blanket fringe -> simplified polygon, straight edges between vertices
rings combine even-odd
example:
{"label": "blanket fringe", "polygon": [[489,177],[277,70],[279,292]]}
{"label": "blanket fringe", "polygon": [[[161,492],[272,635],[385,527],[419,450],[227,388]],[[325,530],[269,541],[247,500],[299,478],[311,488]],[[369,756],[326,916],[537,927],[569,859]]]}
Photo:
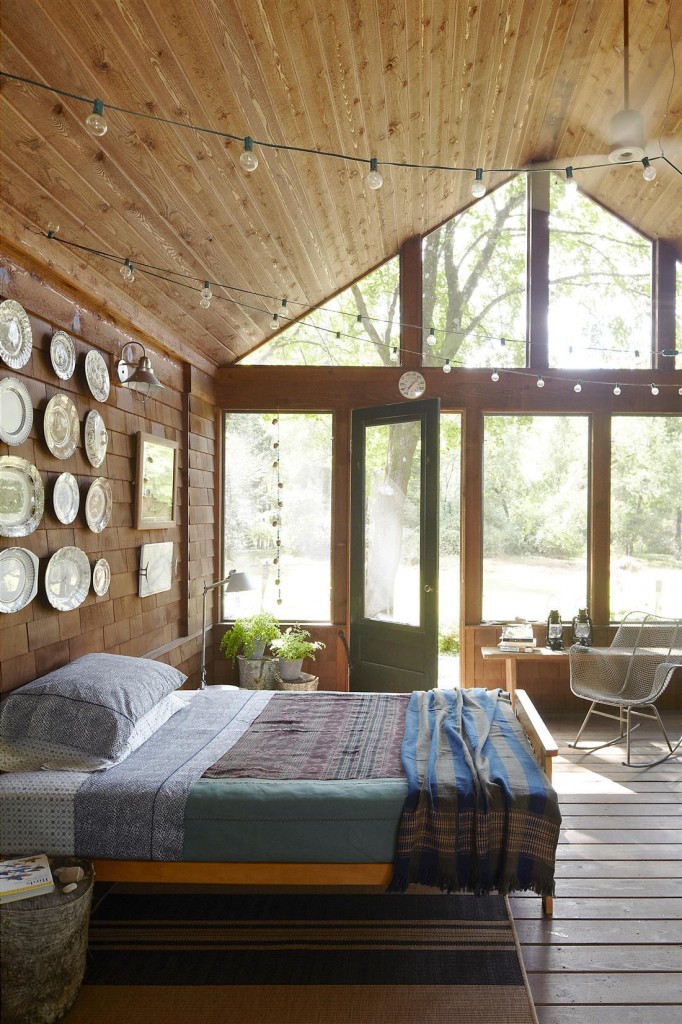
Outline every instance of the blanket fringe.
{"label": "blanket fringe", "polygon": [[395,874],[386,891],[397,893],[403,892],[412,884],[422,885],[448,893],[465,893],[480,896],[493,894],[508,895],[517,892],[531,892],[540,897],[553,897],[555,893],[555,882],[552,874],[530,880],[521,880],[515,876],[497,880],[496,884],[484,887],[479,881],[462,884],[461,880],[438,872],[424,871],[416,867],[409,870],[406,875],[402,872]]}

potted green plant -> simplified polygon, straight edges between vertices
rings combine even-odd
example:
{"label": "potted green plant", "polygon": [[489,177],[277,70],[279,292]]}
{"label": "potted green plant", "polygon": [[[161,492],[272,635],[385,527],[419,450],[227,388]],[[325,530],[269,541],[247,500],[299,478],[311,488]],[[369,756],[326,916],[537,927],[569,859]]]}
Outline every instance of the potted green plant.
{"label": "potted green plant", "polygon": [[271,658],[263,658],[266,645],[281,635],[278,620],[270,613],[261,611],[251,616],[237,619],[231,628],[224,633],[220,643],[220,648],[226,658],[238,662],[239,670],[240,686],[252,689],[268,689],[274,678],[275,661]]}
{"label": "potted green plant", "polygon": [[270,648],[279,656],[279,673],[282,680],[295,680],[300,677],[303,660],[309,657],[315,661],[315,652],[322,649],[326,646],[322,641],[310,641],[310,632],[297,625],[289,627],[281,633],[279,637],[270,641]]}

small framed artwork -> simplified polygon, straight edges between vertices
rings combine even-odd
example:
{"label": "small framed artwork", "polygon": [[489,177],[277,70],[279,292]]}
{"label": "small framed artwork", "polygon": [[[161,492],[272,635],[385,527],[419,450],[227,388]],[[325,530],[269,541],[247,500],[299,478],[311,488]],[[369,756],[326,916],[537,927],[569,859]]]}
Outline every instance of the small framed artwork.
{"label": "small framed artwork", "polygon": [[168,440],[143,432],[138,432],[135,504],[135,525],[137,529],[153,529],[174,526],[176,522],[176,495],[178,464],[178,442]]}
{"label": "small framed artwork", "polygon": [[162,542],[142,545],[140,553],[139,586],[139,596],[143,597],[170,590],[172,583],[173,561],[173,542]]}

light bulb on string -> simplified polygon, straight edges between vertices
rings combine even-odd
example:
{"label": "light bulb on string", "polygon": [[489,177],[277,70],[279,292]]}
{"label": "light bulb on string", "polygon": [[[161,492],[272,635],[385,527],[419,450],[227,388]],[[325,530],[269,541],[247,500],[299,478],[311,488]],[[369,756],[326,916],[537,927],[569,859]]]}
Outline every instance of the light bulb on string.
{"label": "light bulb on string", "polygon": [[653,396],[657,396],[659,393],[659,389],[654,382],[653,384],[652,382],[650,390]]}
{"label": "light bulb on string", "polygon": [[682,395],[682,388],[681,386],[678,390],[678,393],[681,397]]}
{"label": "light bulb on string", "polygon": [[244,137],[244,149],[240,156],[240,164],[249,173],[255,171],[259,163],[258,158],[253,151],[253,140],[250,136]]}
{"label": "light bulb on string", "polygon": [[373,190],[378,190],[383,184],[383,178],[381,174],[378,170],[378,162],[376,158],[370,158],[370,169],[366,177],[366,182],[368,187]]}
{"label": "light bulb on string", "polygon": [[50,240],[52,238],[59,232],[60,226],[58,223],[50,221],[47,226],[47,236]]}
{"label": "light bulb on string", "polygon": [[134,280],[134,271],[132,263],[130,259],[126,258],[123,265],[121,266],[120,271],[122,278],[128,283],[132,283]]}
{"label": "light bulb on string", "polygon": [[612,393],[616,396],[620,396],[621,394],[621,388],[619,384],[617,383],[614,388]]}
{"label": "light bulb on string", "polygon": [[573,175],[573,166],[568,166],[565,171],[566,175],[566,179],[564,185],[564,199],[567,205],[572,205],[575,200],[578,191],[577,182]]}
{"label": "light bulb on string", "polygon": [[443,368],[443,373],[448,374],[451,372],[450,358],[446,358],[442,370]]}
{"label": "light bulb on string", "polygon": [[501,347],[505,347],[506,345],[506,339],[505,337],[501,337],[500,340],[500,345]]}
{"label": "light bulb on string", "polygon": [[85,126],[88,133],[95,137],[100,137],[106,134],[108,127],[104,113],[104,105],[101,100],[95,99],[93,103],[93,110],[85,119]]}
{"label": "light bulb on string", "polygon": [[340,331],[336,331],[336,340],[340,340],[341,338],[341,333]]}
{"label": "light bulb on string", "polygon": [[656,177],[657,172],[654,166],[650,162],[648,157],[644,157],[642,160],[643,168],[643,179],[647,181],[653,181]]}
{"label": "light bulb on string", "polygon": [[486,192],[486,187],[483,181],[483,172],[482,168],[476,168],[474,181],[471,186],[471,195],[475,198],[482,198]]}
{"label": "light bulb on string", "polygon": [[436,345],[435,329],[432,325],[429,330],[428,336],[426,340],[427,341],[427,345],[432,346]]}
{"label": "light bulb on string", "polygon": [[279,316],[288,319],[288,308],[287,299],[283,298],[281,302],[281,307],[279,312]]}
{"label": "light bulb on string", "polygon": [[574,391],[579,394],[582,390],[582,381],[578,380],[574,386]]}
{"label": "light bulb on string", "polygon": [[499,372],[495,369],[494,369],[491,375],[491,381],[495,382],[495,383],[499,381],[500,377]]}
{"label": "light bulb on string", "polygon": [[354,328],[357,332],[363,328],[363,318],[361,314],[357,314],[356,319],[354,324]]}
{"label": "light bulb on string", "polygon": [[536,383],[537,388],[544,388],[545,384],[544,378],[542,376],[538,376]]}
{"label": "light bulb on string", "polygon": [[390,357],[392,361],[397,361],[398,357],[398,350],[396,346],[392,346],[390,354]]}
{"label": "light bulb on string", "polygon": [[205,280],[204,286],[201,292],[200,305],[201,307],[206,309],[210,307],[212,297],[212,293],[209,282]]}
{"label": "light bulb on string", "polygon": [[279,317],[277,312],[273,312],[272,319],[269,326],[272,330],[276,330],[279,326]]}

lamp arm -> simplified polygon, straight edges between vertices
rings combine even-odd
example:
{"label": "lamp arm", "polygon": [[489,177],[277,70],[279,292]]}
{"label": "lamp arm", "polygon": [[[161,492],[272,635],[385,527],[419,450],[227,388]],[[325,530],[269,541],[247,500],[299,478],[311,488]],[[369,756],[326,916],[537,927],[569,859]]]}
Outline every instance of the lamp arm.
{"label": "lamp arm", "polygon": [[202,641],[201,664],[200,689],[206,689],[206,614],[207,594],[211,591],[225,585],[235,570],[231,570],[227,577],[209,584],[204,581],[202,604]]}

